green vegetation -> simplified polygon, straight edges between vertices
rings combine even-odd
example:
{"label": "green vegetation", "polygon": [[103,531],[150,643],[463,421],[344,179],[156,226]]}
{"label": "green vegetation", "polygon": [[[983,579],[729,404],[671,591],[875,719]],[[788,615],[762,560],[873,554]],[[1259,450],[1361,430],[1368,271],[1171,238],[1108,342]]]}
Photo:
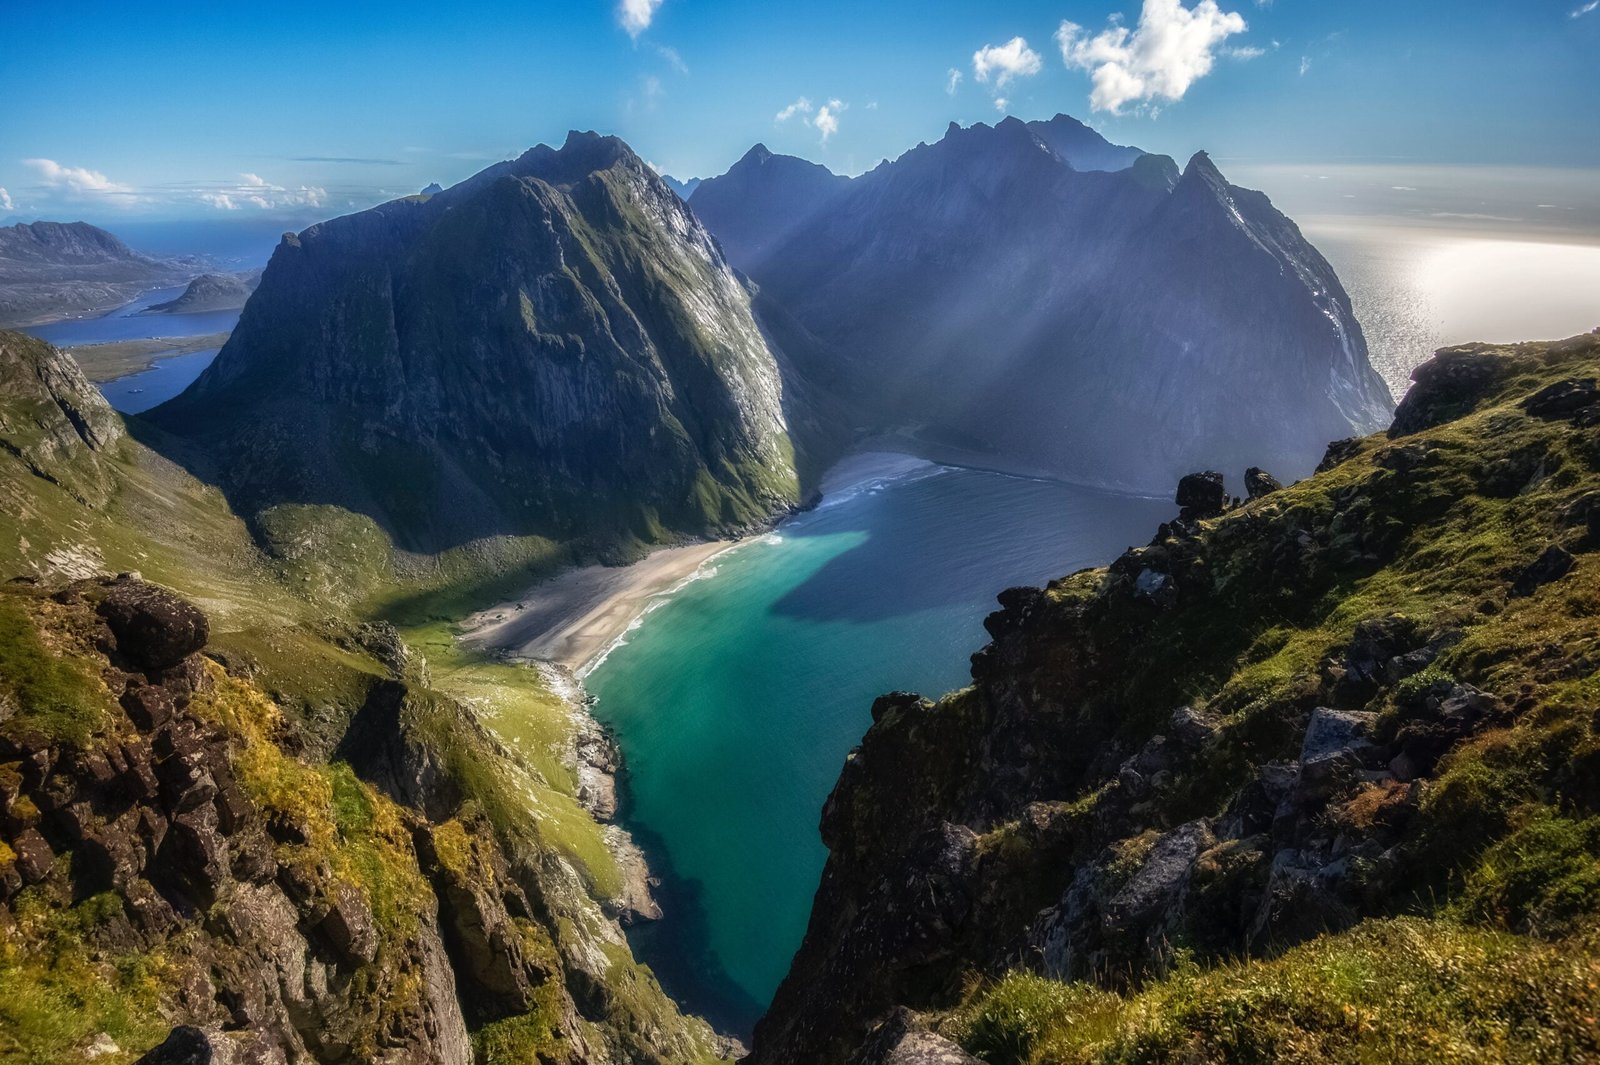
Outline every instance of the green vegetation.
{"label": "green vegetation", "polygon": [[48,604],[31,602],[19,596],[0,597],[0,710],[9,709],[10,713],[0,712],[0,727],[14,730],[35,729],[64,742],[82,746],[109,721],[113,707],[104,685],[90,672],[81,656],[81,646],[47,647],[33,618],[33,611],[48,609]]}
{"label": "green vegetation", "polygon": [[1331,1063],[1544,1062],[1590,1060],[1600,1053],[1600,957],[1592,934],[1555,944],[1442,922],[1396,919],[1370,922],[1351,932],[1314,941],[1271,961],[1240,962],[1207,969],[1191,964],[1127,997],[1018,972],[979,990],[944,1023],[944,1030],[991,1065],[1088,1065],[1092,1063]]}
{"label": "green vegetation", "polygon": [[51,905],[39,892],[30,888],[11,903],[12,923],[0,925],[0,1060],[25,1065],[50,1065],[82,1058],[82,1050],[98,1033],[106,1033],[122,1051],[99,1059],[117,1065],[133,1060],[144,1049],[161,1041],[168,1028],[158,1012],[175,973],[162,950],[106,954],[94,948],[90,933],[104,922],[121,916],[121,901],[111,894],[94,896],[64,910]]}

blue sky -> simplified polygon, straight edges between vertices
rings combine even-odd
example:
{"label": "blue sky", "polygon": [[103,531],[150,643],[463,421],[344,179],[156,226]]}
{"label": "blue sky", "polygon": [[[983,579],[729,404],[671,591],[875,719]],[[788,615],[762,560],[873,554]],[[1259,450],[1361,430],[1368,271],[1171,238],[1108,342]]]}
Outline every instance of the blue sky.
{"label": "blue sky", "polygon": [[1204,146],[1227,168],[1290,163],[1600,167],[1600,82],[1592,72],[1600,40],[1600,8],[1586,0],[1026,0],[1022,2],[770,2],[755,0],[570,0],[564,3],[154,4],[9,0],[0,10],[8,45],[0,81],[0,217],[319,217],[464,177],[490,162],[580,127],[618,133],[660,169],[683,177],[721,172],[756,141],[854,174],[942,133],[946,124],[1075,113],[1119,141],[1184,158]]}

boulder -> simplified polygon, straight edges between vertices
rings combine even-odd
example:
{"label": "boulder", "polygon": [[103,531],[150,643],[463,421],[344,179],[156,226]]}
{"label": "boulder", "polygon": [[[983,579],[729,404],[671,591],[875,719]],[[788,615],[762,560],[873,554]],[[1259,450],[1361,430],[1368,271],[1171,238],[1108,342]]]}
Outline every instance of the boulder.
{"label": "boulder", "polygon": [[173,1029],[161,1044],[138,1059],[135,1065],[285,1065],[286,1059],[282,1050],[275,1044],[254,1033],[226,1033],[218,1029],[180,1026]]}
{"label": "boulder", "polygon": [[54,851],[36,829],[28,828],[20,832],[10,844],[16,856],[15,863],[17,871],[26,883],[36,883],[49,875],[55,859]]}
{"label": "boulder", "polygon": [[1248,499],[1254,500],[1281,489],[1283,485],[1270,474],[1257,467],[1249,467],[1245,474],[1245,485]]}
{"label": "boulder", "polygon": [[1513,598],[1530,597],[1539,587],[1564,577],[1573,565],[1573,556],[1558,544],[1550,544],[1537,560],[1520,572],[1513,583],[1510,594]]}
{"label": "boulder", "polygon": [[1548,420],[1567,418],[1600,402],[1600,388],[1594,378],[1563,380],[1549,385],[1525,400],[1520,404],[1530,415]]}
{"label": "boulder", "polygon": [[1472,410],[1476,404],[1511,368],[1513,360],[1475,346],[1440,350],[1431,359],[1417,367],[1411,375],[1412,386],[1398,405],[1388,435],[1393,439],[1437,426],[1460,417]]}
{"label": "boulder", "polygon": [[910,1010],[900,1007],[875,1029],[851,1060],[851,1065],[980,1065],[979,1059],[967,1054],[956,1044],[927,1030]]}
{"label": "boulder", "polygon": [[340,965],[346,968],[355,968],[373,961],[377,953],[378,935],[371,911],[360,892],[349,884],[339,883],[333,889],[326,912],[317,924],[317,928],[325,942],[331,947]]}
{"label": "boulder", "polygon": [[1194,520],[1218,516],[1226,510],[1227,500],[1223,474],[1213,471],[1206,471],[1186,475],[1180,479],[1175,500],[1181,509],[1181,517],[1185,520]]}
{"label": "boulder", "polygon": [[117,646],[122,656],[142,669],[157,670],[169,668],[204,647],[209,635],[207,617],[197,608],[174,594],[138,579],[118,579],[97,606],[98,613],[105,619],[117,641]]}

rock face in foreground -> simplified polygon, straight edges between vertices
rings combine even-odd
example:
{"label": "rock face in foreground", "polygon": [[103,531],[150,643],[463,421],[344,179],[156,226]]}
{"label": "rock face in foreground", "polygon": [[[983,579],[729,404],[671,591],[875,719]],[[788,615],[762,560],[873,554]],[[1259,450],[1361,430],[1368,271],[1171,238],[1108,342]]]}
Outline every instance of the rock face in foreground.
{"label": "rock face in foreground", "polygon": [[1327,440],[1386,426],[1392,401],[1370,364],[1361,330],[1333,269],[1264,195],[1230,184],[1203,152],[1180,171],[1173,160],[1110,144],[1064,115],[1049,123],[1002,122],[959,129],[848,182],[801,162],[754,151],[727,174],[701,185],[692,205],[741,266],[812,342],[785,344],[790,356],[850,400],[857,425],[899,430],[1073,478],[1158,490],[1197,467],[1224,470],[1237,478],[1248,464],[1267,465],[1290,478],[1310,473]]}
{"label": "rock face in foreground", "polygon": [[474,1061],[561,1063],[706,1061],[732,1052],[702,1024],[679,1016],[628,957],[620,931],[593,908],[572,903],[584,891],[553,853],[493,826],[463,785],[468,762],[480,783],[474,799],[489,804],[481,774],[496,774],[494,746],[474,720],[425,690],[418,668],[375,683],[359,719],[386,722],[381,738],[356,729],[335,764],[289,754],[307,741],[254,681],[206,656],[209,620],[190,602],[129,574],[49,588],[26,580],[0,588],[0,978],[12,999],[0,1002],[0,1048],[36,1055],[56,1051],[159,1065],[215,1061],[270,1065],[306,1062],[466,1065]]}
{"label": "rock face in foreground", "polygon": [[[1185,480],[1185,514],[1106,568],[1004,593],[972,668],[973,686],[934,703],[904,692],[881,697],[821,816],[829,856],[804,943],[754,1040],[754,1063],[885,1061],[919,1028],[992,1062],[1310,1060],[1423,1060],[1443,1051],[1470,1060],[1585,1060],[1600,1051],[1592,1025],[1600,960],[1600,740],[1594,710],[1600,663],[1600,390],[1600,336],[1551,344],[1449,349],[1421,368],[1389,434],[1336,444],[1317,477],[1266,492],[1233,506],[1215,474]],[[1304,943],[1277,961],[1228,965],[1230,959],[1273,956]]]}
{"label": "rock face in foreground", "polygon": [[740,528],[795,504],[800,492],[789,428],[791,402],[783,369],[751,312],[750,296],[687,207],[619,140],[574,132],[560,151],[542,145],[433,196],[400,200],[285,237],[227,345],[193,387],[149,417],[212,450],[238,509],[251,513],[278,503],[330,503],[372,517],[403,548],[432,552],[498,534],[652,540]]}

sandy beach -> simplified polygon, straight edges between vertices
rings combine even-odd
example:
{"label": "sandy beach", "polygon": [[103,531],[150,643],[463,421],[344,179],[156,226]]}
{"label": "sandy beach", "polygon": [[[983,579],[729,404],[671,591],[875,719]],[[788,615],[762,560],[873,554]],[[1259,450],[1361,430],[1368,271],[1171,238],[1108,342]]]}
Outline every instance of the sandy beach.
{"label": "sandy beach", "polygon": [[620,567],[595,565],[570,570],[527,591],[521,598],[472,614],[462,624],[460,639],[465,645],[553,663],[576,673],[608,648],[644,611],[649,601],[693,575],[704,562],[736,545],[732,540],[658,549],[636,564]]}

